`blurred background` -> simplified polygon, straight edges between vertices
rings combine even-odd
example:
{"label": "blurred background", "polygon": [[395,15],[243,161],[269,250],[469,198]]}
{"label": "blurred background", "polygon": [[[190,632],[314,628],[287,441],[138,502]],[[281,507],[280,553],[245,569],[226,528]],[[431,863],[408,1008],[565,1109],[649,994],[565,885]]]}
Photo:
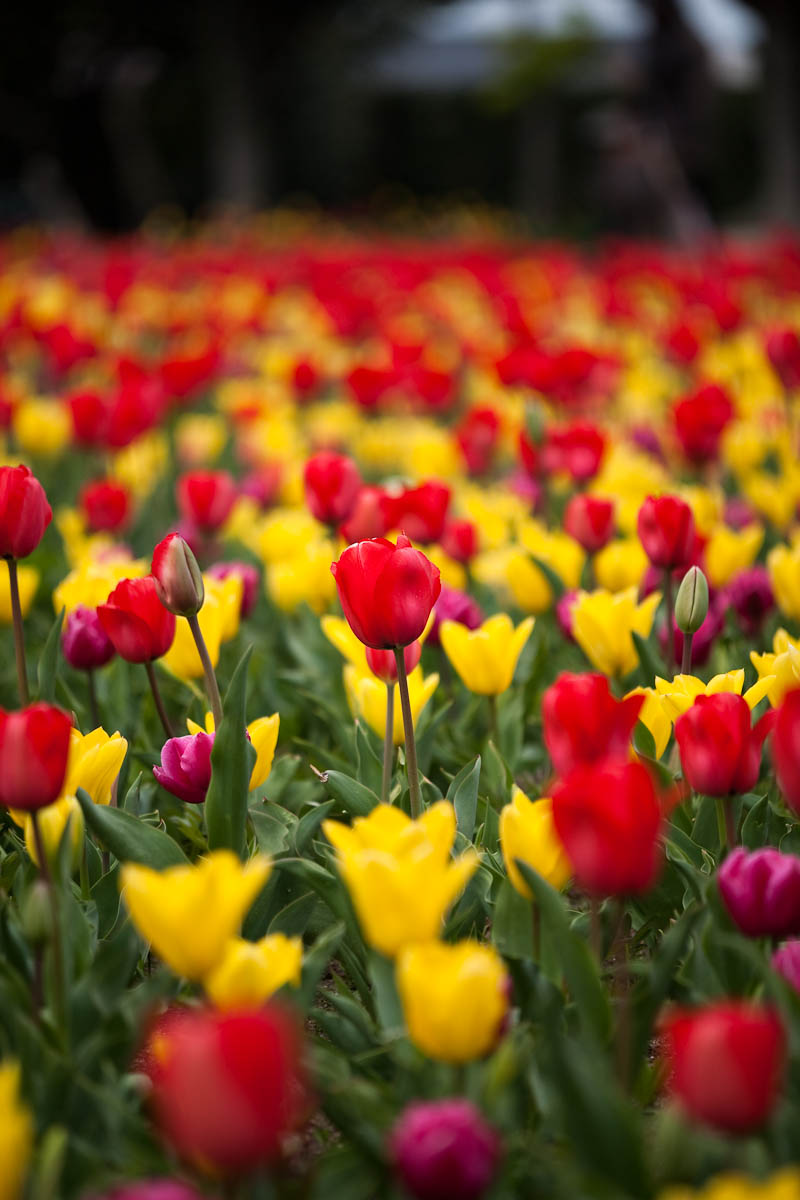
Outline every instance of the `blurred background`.
{"label": "blurred background", "polygon": [[161,213],[203,217],[280,205],[327,209],[344,218],[405,221],[455,205],[484,204],[510,211],[512,223],[534,234],[586,237],[615,232],[688,241],[718,226],[743,231],[767,225],[795,226],[800,214],[800,3],[793,0],[294,0],[289,3],[240,0],[138,0],[137,4],[66,0],[56,7],[9,4],[0,20],[0,225],[6,228],[32,220],[124,232]]}

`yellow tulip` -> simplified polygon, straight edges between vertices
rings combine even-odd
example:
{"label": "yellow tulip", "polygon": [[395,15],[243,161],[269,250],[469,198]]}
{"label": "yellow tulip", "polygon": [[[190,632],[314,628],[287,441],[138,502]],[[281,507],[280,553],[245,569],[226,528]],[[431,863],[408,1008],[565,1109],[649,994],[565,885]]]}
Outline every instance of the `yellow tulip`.
{"label": "yellow tulip", "polygon": [[216,1008],[225,1009],[256,1007],[262,1004],[281,987],[287,984],[297,987],[300,983],[302,964],[302,938],[275,933],[255,943],[236,937],[228,943],[218,964],[204,980],[204,989],[210,1001]]}
{"label": "yellow tulip", "polygon": [[169,461],[169,449],[167,439],[164,433],[158,430],[152,430],[143,434],[114,455],[112,469],[114,477],[124,484],[137,500],[142,500],[150,494],[158,481],[163,475]]}
{"label": "yellow tulip", "polygon": [[324,821],[323,831],[336,850],[339,868],[356,910],[365,940],[388,957],[394,957],[405,945],[438,937],[446,912],[463,890],[478,865],[478,854],[472,847],[457,859],[451,859],[451,848],[456,834],[456,818],[452,804],[440,800],[414,821],[396,807],[383,804],[377,806],[367,817],[355,819],[351,828],[336,821]]}
{"label": "yellow tulip", "polygon": [[352,631],[347,621],[343,618],[331,615],[321,617],[321,628],[324,635],[346,660],[362,672],[368,669],[364,644],[360,641]]}
{"label": "yellow tulip", "polygon": [[611,541],[594,556],[593,564],[595,577],[598,587],[613,592],[623,591],[631,587],[638,588],[647,569],[649,561],[638,537],[629,537]]}
{"label": "yellow tulip", "polygon": [[536,614],[546,611],[552,606],[553,596],[551,587],[545,576],[532,560],[531,556],[537,557],[553,570],[567,588],[574,588],[578,585],[586,556],[580,545],[568,535],[560,531],[549,531],[537,521],[529,520],[520,525],[519,536],[521,547],[509,560],[507,566],[507,583],[515,601],[523,611]]}
{"label": "yellow tulip", "polygon": [[270,595],[274,603],[283,611],[292,612],[304,602],[316,613],[322,613],[330,606],[335,596],[336,584],[329,565],[337,557],[334,545],[330,540],[320,539],[301,546],[301,552],[288,559],[278,562],[271,562],[267,567],[267,582]]}
{"label": "yellow tulip", "polygon": [[742,491],[759,513],[779,529],[785,529],[793,519],[800,496],[797,481],[785,475],[777,477],[766,471],[759,471],[750,473],[742,482]]}
{"label": "yellow tulip", "polygon": [[604,590],[579,593],[571,609],[574,637],[592,664],[607,676],[623,678],[637,666],[638,658],[632,635],[634,631],[644,638],[649,636],[657,607],[661,598],[660,593],[652,593],[638,604],[635,587],[615,594]]}
{"label": "yellow tulip", "polygon": [[25,400],[15,407],[13,418],[13,430],[20,448],[27,454],[38,455],[53,458],[60,454],[68,443],[72,434],[72,422],[67,405],[58,400],[37,397]]}
{"label": "yellow tulip", "polygon": [[706,571],[710,583],[715,587],[723,587],[737,574],[751,565],[757,556],[764,538],[764,528],[758,524],[752,523],[737,531],[723,524],[715,527],[706,544],[704,553],[705,557]]}
{"label": "yellow tulip", "polygon": [[636,687],[626,694],[626,698],[633,695],[641,695],[645,698],[637,719],[648,729],[653,738],[655,746],[655,755],[657,759],[661,758],[668,744],[672,730],[672,718],[665,710],[665,698],[658,693],[653,687]]}
{"label": "yellow tulip", "polygon": [[[249,790],[251,791],[261,786],[269,777],[274,759],[280,725],[280,715],[276,712],[270,716],[259,717],[246,727],[252,745],[256,753],[256,760],[252,770],[249,782]],[[190,733],[194,734],[199,732],[214,733],[216,728],[212,712],[206,712],[203,727],[190,719],[187,720],[187,726]]]}
{"label": "yellow tulip", "polygon": [[499,827],[500,843],[509,880],[517,891],[528,900],[533,896],[517,867],[515,860],[519,859],[533,868],[556,889],[561,889],[571,876],[573,870],[555,830],[552,813],[552,800],[545,796],[533,802],[520,788],[514,787],[511,801],[500,812]]}
{"label": "yellow tulip", "polygon": [[[744,669],[740,668],[713,677],[707,684],[695,676],[684,674],[675,676],[671,681],[656,676],[655,683],[656,693],[663,698],[664,712],[673,723],[692,706],[697,696],[724,693],[742,694],[745,675]],[[752,710],[767,694],[771,681],[771,676],[761,679],[744,693],[744,698]]]}
{"label": "yellow tulip", "polygon": [[[20,606],[23,618],[27,616],[40,581],[40,573],[35,567],[20,563],[17,567]],[[0,569],[0,623],[11,624],[13,620],[11,605],[10,583],[7,569],[4,564]]]}
{"label": "yellow tulip", "polygon": [[[386,722],[386,685],[368,670],[362,672],[352,665],[347,663],[343,672],[344,685],[351,711],[355,717],[362,718],[379,737],[384,737]],[[422,668],[418,666],[408,674],[408,689],[413,722],[415,727],[422,711],[434,693],[439,682],[439,675],[435,673],[424,678]],[[393,724],[393,741],[396,746],[404,743],[404,731],[401,707],[396,684],[394,689]]]}
{"label": "yellow tulip", "polygon": [[507,977],[503,960],[493,947],[469,940],[454,943],[432,942],[407,946],[398,957],[396,978],[409,1037],[416,1047],[430,1058],[451,1063],[465,1063],[484,1056],[496,1045],[507,1009]]}
{"label": "yellow tulip", "polygon": [[298,547],[316,543],[323,533],[323,528],[305,508],[279,508],[273,510],[262,522],[259,539],[259,552],[266,565],[283,562],[295,557],[298,553]]}
{"label": "yellow tulip", "polygon": [[769,702],[772,707],[779,707],[787,693],[800,687],[800,639],[794,640],[785,629],[779,629],[775,634],[773,640],[773,652],[760,654],[754,651],[750,652],[750,659],[758,674],[760,680],[766,683]]}
{"label": "yellow tulip", "polygon": [[[204,677],[204,668],[188,621],[184,618],[177,618],[175,636],[168,652],[158,661],[174,675],[183,680],[198,679]],[[198,620],[212,666],[216,668],[219,661],[225,615],[222,607],[215,597],[209,594],[205,598],[203,605],[198,614]]]}
{"label": "yellow tulip", "polygon": [[791,547],[784,545],[775,546],[767,556],[767,566],[777,606],[783,614],[793,620],[800,620],[800,545],[796,544]]}
{"label": "yellow tulip", "polygon": [[239,631],[242,598],[244,587],[242,578],[236,574],[231,574],[222,579],[204,574],[205,604],[211,599],[219,605],[221,617],[221,639],[223,643],[233,639]]}
{"label": "yellow tulip", "polygon": [[[84,840],[84,819],[81,807],[74,795],[67,795],[38,810],[38,823],[47,859],[52,863],[55,859],[64,833],[69,822],[69,836],[71,851],[70,860],[73,871],[79,866]],[[27,851],[35,865],[40,866],[32,816],[15,811],[12,815],[16,821],[20,815],[24,817],[24,837]]]}
{"label": "yellow tulip", "polygon": [[175,426],[175,443],[177,455],[181,462],[195,467],[215,461],[221,453],[227,440],[228,425],[220,415],[195,413],[185,415],[178,419]]}
{"label": "yellow tulip", "polygon": [[172,867],[160,872],[138,864],[127,863],[121,869],[121,893],[136,929],[175,974],[190,980],[202,980],[218,965],[231,938],[237,934],[244,916],[267,880],[271,870],[270,859],[259,855],[243,864],[231,850],[216,850],[193,865]]}
{"label": "yellow tulip", "polygon": [[658,1200],[800,1200],[800,1171],[795,1167],[786,1167],[774,1173],[764,1180],[758,1180],[733,1172],[715,1176],[701,1187],[696,1189],[688,1185],[670,1186],[659,1193]]}
{"label": "yellow tulip", "polygon": [[79,787],[87,792],[95,804],[106,805],[110,804],[112,789],[121,769],[128,747],[128,741],[116,731],[110,735],[99,727],[84,736],[74,727],[70,732],[70,748],[66,775],[62,795],[75,795]]}
{"label": "yellow tulip", "polygon": [[448,658],[466,687],[479,695],[499,695],[510,687],[519,658],[534,626],[534,617],[529,617],[515,629],[509,616],[502,613],[489,618],[474,631],[455,621],[442,621],[439,633],[441,644]]}
{"label": "yellow tulip", "polygon": [[109,595],[121,580],[128,578],[139,578],[147,574],[147,566],[143,561],[123,558],[108,562],[83,561],[76,567],[58,584],[53,593],[53,604],[56,614],[64,607],[67,615],[77,607],[96,608],[107,600]]}
{"label": "yellow tulip", "polygon": [[0,1200],[19,1200],[26,1179],[33,1146],[33,1122],[31,1114],[20,1095],[20,1069],[15,1061],[0,1062]]}

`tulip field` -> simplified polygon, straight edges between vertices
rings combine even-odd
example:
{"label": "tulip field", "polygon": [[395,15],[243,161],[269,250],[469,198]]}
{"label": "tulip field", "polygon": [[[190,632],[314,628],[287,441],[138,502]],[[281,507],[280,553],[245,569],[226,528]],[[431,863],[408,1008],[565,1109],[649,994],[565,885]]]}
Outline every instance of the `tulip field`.
{"label": "tulip field", "polygon": [[625,241],[586,249],[511,239],[486,226],[412,240],[277,212],[249,223],[153,229],[119,240],[24,230],[0,240],[0,1021],[0,1200],[800,1200],[800,244],[784,236],[680,250]]}

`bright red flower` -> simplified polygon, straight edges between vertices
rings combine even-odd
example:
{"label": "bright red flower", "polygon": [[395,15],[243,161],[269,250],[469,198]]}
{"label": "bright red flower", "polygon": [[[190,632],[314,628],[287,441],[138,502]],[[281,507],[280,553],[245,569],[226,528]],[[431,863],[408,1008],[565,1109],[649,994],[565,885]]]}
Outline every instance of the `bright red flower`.
{"label": "bright red flower", "polygon": [[[386,684],[396,684],[398,679],[396,658],[393,650],[380,650],[367,646],[366,653],[367,662],[371,671]],[[419,663],[421,656],[421,641],[416,640],[404,648],[404,661],[406,673],[410,673]]]}
{"label": "bright red flower", "polygon": [[104,444],[110,417],[108,405],[100,393],[89,389],[82,389],[68,395],[67,402],[71,411],[75,441],[82,446],[95,446]]}
{"label": "bright red flower", "polygon": [[750,791],[758,779],[763,741],[772,728],[773,713],[767,713],[751,729],[751,709],[744,698],[733,693],[722,693],[697,696],[692,705],[676,722],[675,731],[685,779],[696,792],[715,797]]}
{"label": "bright red flower", "polygon": [[226,1175],[250,1170],[279,1158],[284,1137],[300,1126],[309,1109],[309,1087],[301,1056],[300,1036],[293,1020],[277,1006],[271,1005],[253,1011],[215,1012],[203,1009],[187,1011],[156,1034],[158,1067],[153,1076],[152,1100],[158,1125],[165,1139],[184,1160]]}
{"label": "bright red flower", "polygon": [[181,475],[177,485],[177,499],[179,510],[184,517],[203,531],[212,531],[218,529],[225,521],[233,507],[237,494],[234,480],[227,471],[197,471]]}
{"label": "bright red flower", "polygon": [[586,422],[575,422],[563,428],[551,428],[547,432],[543,453],[543,467],[548,474],[563,472],[569,474],[574,481],[580,483],[585,482],[598,473],[605,448],[605,440],[602,433],[596,426]]}
{"label": "bright red flower", "polygon": [[478,408],[470,410],[456,429],[455,436],[464,458],[469,473],[473,475],[483,475],[489,468],[497,443],[500,431],[500,421],[496,412],[490,408]]}
{"label": "bright red flower", "polygon": [[194,554],[185,539],[179,533],[170,533],[155,548],[151,564],[151,572],[160,602],[172,613],[188,617],[196,614],[202,606],[204,599],[204,585],[201,571]]}
{"label": "bright red flower", "polygon": [[595,765],[577,766],[552,792],[554,826],[570,861],[578,884],[589,894],[600,897],[638,894],[646,891],[653,885],[661,866],[660,838],[662,825],[662,811],[651,776],[642,764],[636,761],[609,760]]}
{"label": "bright red flower", "polygon": [[588,554],[594,554],[608,543],[614,533],[614,506],[612,501],[582,493],[576,493],[570,500],[565,510],[563,524],[565,531],[579,543]]}
{"label": "bright red flower", "polygon": [[655,566],[664,569],[673,569],[687,564],[691,559],[695,541],[695,529],[692,511],[688,504],[676,496],[649,496],[640,507],[637,522],[638,537],[651,563]]}
{"label": "bright red flower", "polygon": [[52,518],[52,511],[41,483],[26,466],[20,465],[16,467],[5,466],[0,468],[0,557],[17,559],[27,557],[39,544]]}
{"label": "bright red flower", "polygon": [[727,1000],[693,1010],[677,1010],[668,1016],[663,1026],[667,1055],[671,1062],[670,1090],[691,1117],[724,1132],[744,1134],[761,1126],[771,1113],[778,1095],[785,1056],[785,1034],[777,1014],[771,1008],[743,1001]]}
{"label": "bright red flower", "polygon": [[114,532],[123,529],[128,522],[131,510],[130,497],[126,488],[120,484],[109,480],[99,480],[86,484],[81,490],[79,502],[90,531],[103,531]]}
{"label": "bright red flower", "polygon": [[155,579],[151,575],[143,578],[122,580],[111,592],[105,604],[99,606],[97,610],[101,625],[119,655],[130,663],[145,663],[160,657],[168,651],[175,637],[176,617],[164,607],[158,596]]}
{"label": "bright red flower", "polygon": [[771,364],[778,375],[784,388],[790,390],[800,386],[800,336],[795,329],[785,327],[772,330],[767,336],[765,348]]}
{"label": "bright red flower", "polygon": [[733,404],[720,386],[715,384],[707,384],[678,402],[673,411],[676,433],[686,457],[692,462],[702,463],[714,460],[718,456],[720,439],[725,428],[734,417]]}
{"label": "bright red flower", "polygon": [[771,752],[779,787],[789,807],[800,817],[800,690],[795,690],[788,693],[776,713],[771,744]]}
{"label": "bright red flower", "polygon": [[314,518],[326,525],[334,527],[347,519],[353,510],[362,484],[360,473],[354,462],[349,457],[330,451],[322,451],[307,460],[304,471],[304,485],[306,504]]}
{"label": "bright red flower", "polygon": [[358,493],[352,511],[347,520],[342,523],[339,532],[348,543],[384,536],[396,526],[395,516],[397,507],[397,498],[387,493],[383,488],[372,485],[363,485]]}
{"label": "bright red flower", "polygon": [[431,481],[414,488],[405,489],[397,499],[394,514],[396,526],[413,541],[432,543],[440,539],[444,530],[451,493],[447,486],[436,481]]}
{"label": "bright red flower", "polygon": [[0,711],[0,804],[25,811],[37,810],[54,802],[60,794],[65,778],[70,745],[71,718],[63,710],[45,703],[36,703],[20,711],[10,712]]}
{"label": "bright red flower", "polygon": [[446,521],[440,540],[441,548],[449,557],[462,564],[466,564],[474,557],[478,550],[478,531],[474,523],[468,519],[458,518],[451,518]]}
{"label": "bright red flower", "polygon": [[603,675],[589,673],[579,674],[563,673],[544,694],[542,708],[544,739],[554,767],[558,775],[566,775],[577,766],[595,763],[607,758],[626,759],[629,755],[630,739],[645,697],[639,695],[617,700],[610,691],[607,679]]}
{"label": "bright red flower", "polygon": [[439,569],[433,565],[421,551],[412,547],[408,538],[400,534],[396,545],[382,538],[364,540],[347,547],[337,562],[331,565],[344,614],[352,630],[365,645],[378,649],[406,646],[421,636],[441,589]]}

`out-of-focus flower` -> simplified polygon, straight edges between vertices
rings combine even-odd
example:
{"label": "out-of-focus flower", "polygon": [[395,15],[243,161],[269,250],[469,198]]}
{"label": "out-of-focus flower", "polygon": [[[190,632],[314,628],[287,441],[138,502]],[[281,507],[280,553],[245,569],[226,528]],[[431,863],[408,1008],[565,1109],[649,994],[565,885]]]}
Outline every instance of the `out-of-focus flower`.
{"label": "out-of-focus flower", "polygon": [[682,1185],[671,1186],[659,1192],[658,1200],[793,1200],[800,1195],[800,1171],[792,1166],[775,1172],[765,1179],[753,1179],[739,1173],[726,1173],[715,1176],[700,1188],[696,1189]]}
{"label": "out-of-focus flower", "polygon": [[88,671],[97,669],[109,662],[115,653],[114,647],[104,630],[95,609],[79,605],[67,615],[61,638],[62,651],[67,662],[75,669]]}
{"label": "out-of-focus flower", "polygon": [[795,329],[788,327],[779,327],[768,332],[765,343],[767,357],[785,389],[792,390],[800,386],[800,337]]}
{"label": "out-of-focus flower", "polygon": [[772,728],[768,713],[751,728],[751,710],[744,697],[728,692],[720,692],[712,695],[699,695],[688,710],[675,722],[675,733],[680,753],[684,777],[694,790],[704,795],[721,796],[750,791],[758,779],[763,741]]}
{"label": "out-of-focus flower", "polygon": [[594,556],[593,565],[596,580],[599,587],[607,591],[614,592],[624,591],[632,587],[638,589],[648,566],[648,558],[637,536],[612,540]]}
{"label": "out-of-focus flower", "polygon": [[632,636],[634,631],[644,638],[649,636],[661,595],[656,591],[637,604],[636,589],[630,588],[619,593],[597,590],[590,593],[580,591],[571,609],[573,636],[593,666],[609,677],[623,678],[637,666],[639,660]]}
{"label": "out-of-focus flower", "polygon": [[254,1008],[261,1005],[284,985],[300,986],[303,947],[301,937],[288,937],[281,933],[274,933],[254,942],[235,937],[228,943],[218,964],[203,982],[205,992],[212,1004],[219,1009],[233,1009]]}
{"label": "out-of-focus flower", "polygon": [[124,1184],[100,1196],[93,1196],[90,1200],[203,1200],[201,1194],[187,1184],[173,1180],[155,1178],[128,1184]]}
{"label": "out-of-focus flower", "polygon": [[336,593],[336,585],[331,572],[331,559],[335,551],[332,543],[325,540],[313,540],[306,543],[298,542],[293,548],[292,554],[283,560],[270,562],[267,567],[267,584],[270,597],[281,610],[291,612],[305,602],[316,613],[322,613],[331,605]]}
{"label": "out-of-focus flower", "polygon": [[17,1063],[9,1060],[0,1063],[0,1161],[3,1165],[0,1174],[0,1200],[19,1200],[27,1175],[33,1147],[33,1122],[31,1114],[20,1095],[20,1070]]}
{"label": "out-of-focus flower", "polygon": [[618,701],[611,693],[606,677],[596,674],[575,674],[564,672],[545,692],[542,703],[542,716],[544,740],[556,772],[563,776],[579,765],[600,761],[606,758],[628,758],[630,753],[630,741],[643,701],[636,695]]}
{"label": "out-of-focus flower", "polygon": [[393,516],[394,525],[412,541],[425,544],[439,541],[443,533],[451,495],[450,488],[438,481],[430,481],[416,487],[406,489],[396,498]]}
{"label": "out-of-focus flower", "polygon": [[734,1134],[745,1134],[760,1127],[770,1114],[777,1099],[785,1056],[785,1035],[778,1015],[770,1008],[743,1001],[726,1000],[692,1010],[676,1010],[665,1020],[663,1028],[667,1057],[671,1066],[670,1090],[690,1117],[716,1129]]}
{"label": "out-of-focus flower", "polygon": [[672,730],[672,719],[665,711],[665,705],[663,699],[653,687],[638,687],[631,690],[626,697],[637,696],[643,696],[643,703],[638,715],[638,719],[648,730],[653,737],[655,749],[655,755],[657,759],[661,758],[669,742]]}
{"label": "out-of-focus flower", "polygon": [[25,454],[38,455],[51,459],[57,457],[68,444],[72,430],[72,420],[68,407],[61,402],[44,397],[36,397],[25,400],[16,407],[13,418],[13,431],[19,446]]}
{"label": "out-of-focus flower", "polygon": [[794,621],[800,620],[800,540],[790,547],[782,544],[776,546],[767,554],[767,568],[777,606],[784,615]]}
{"label": "out-of-focus flower", "polygon": [[178,533],[171,533],[155,546],[151,566],[151,572],[159,599],[170,612],[185,617],[193,616],[202,608],[204,599],[204,588],[202,576],[197,560],[185,540]]}
{"label": "out-of-focus flower", "polygon": [[[58,855],[63,836],[69,823],[70,859],[73,872],[79,864],[84,844],[84,819],[82,810],[74,795],[64,795],[53,803],[39,810],[37,816],[40,834],[48,862],[52,867]],[[32,817],[25,813],[12,811],[12,816],[24,818],[23,828],[26,848],[31,859],[37,867],[41,866]]]}
{"label": "out-of-focus flower", "polygon": [[478,529],[470,520],[463,518],[449,518],[446,523],[440,541],[440,545],[444,553],[455,562],[464,565],[469,563],[478,551],[479,545]]}
{"label": "out-of-focus flower", "polygon": [[260,571],[250,563],[235,561],[216,563],[209,567],[205,574],[216,580],[224,581],[232,577],[239,579],[242,585],[241,599],[239,607],[239,613],[240,619],[245,620],[252,612],[255,607],[260,593],[261,583]]}
{"label": "out-of-focus flower", "polygon": [[500,1138],[468,1099],[456,1098],[414,1102],[405,1108],[391,1130],[389,1142],[390,1156],[405,1188],[418,1200],[479,1200],[491,1183],[501,1151]]}
{"label": "out-of-focus flower", "polygon": [[764,528],[758,524],[750,524],[738,531],[721,524],[715,528],[705,545],[704,556],[708,578],[713,587],[722,587],[726,585],[740,573],[752,565],[758,554],[764,539]]}
{"label": "out-of-focus flower", "polygon": [[[191,628],[186,620],[176,621],[174,636],[168,650],[163,654],[162,663],[167,669],[179,678],[185,680],[198,679],[204,677],[204,667]],[[208,595],[197,617],[212,667],[218,666],[222,641],[224,614],[221,606],[214,596]]]}
{"label": "out-of-focus flower", "polygon": [[[363,672],[348,663],[343,674],[345,689],[351,710],[355,716],[362,718],[378,736],[383,736],[386,719],[386,686],[369,670]],[[421,668],[417,668],[408,675],[409,700],[415,727],[422,711],[431,698],[439,683],[439,674],[424,676]],[[393,741],[396,746],[404,743],[404,731],[402,710],[396,693],[393,715]]]}
{"label": "out-of-focus flower", "polygon": [[219,964],[229,940],[237,934],[243,918],[270,874],[271,862],[263,856],[257,856],[243,864],[235,854],[227,850],[216,850],[193,865],[172,867],[160,872],[138,864],[127,863],[121,869],[121,889],[125,903],[137,930],[175,974],[190,980],[202,980]]}
{"label": "out-of-focus flower", "polygon": [[757,565],[738,573],[727,586],[724,594],[727,605],[735,611],[740,621],[744,633],[750,637],[757,636],[768,613],[774,608],[775,602],[768,572],[763,566]]}
{"label": "out-of-focus flower", "polygon": [[112,591],[105,602],[99,605],[97,610],[101,625],[120,657],[134,663],[144,663],[162,657],[174,642],[176,628],[176,617],[166,609],[158,598],[155,581],[151,575],[138,579],[123,579]]}
{"label": "out-of-focus flower", "polygon": [[748,936],[782,938],[791,935],[800,935],[800,857],[767,847],[750,852],[738,846],[728,856],[719,868],[717,880],[722,899],[734,923]]}
{"label": "out-of-focus flower", "polygon": [[331,451],[321,451],[308,460],[304,469],[304,486],[306,503],[314,518],[327,526],[335,528],[351,515],[362,483],[358,469],[351,458]]}
{"label": "out-of-focus flower", "polygon": [[469,940],[452,943],[430,941],[421,943],[417,940],[400,951],[396,967],[396,978],[410,1040],[427,1056],[439,1061],[455,1063],[468,1062],[486,1055],[497,1044],[508,1006],[507,976],[503,960],[492,946]]}
{"label": "out-of-focus flower", "polygon": [[465,625],[455,621],[442,621],[439,631],[440,642],[448,658],[466,687],[474,693],[482,695],[498,695],[510,688],[519,658],[534,626],[534,619],[530,616],[515,629],[508,614],[500,613],[487,619],[476,630],[469,630]]}
{"label": "out-of-focus flower", "polygon": [[0,711],[0,805],[27,812],[41,809],[53,803],[61,793],[65,779],[70,751],[70,734],[72,723],[67,713],[49,704],[37,703],[17,712]]}
{"label": "out-of-focus flower", "polygon": [[778,972],[796,991],[800,993],[800,939],[794,939],[787,942],[773,953],[771,964],[774,970]]}
{"label": "out-of-focus flower", "polygon": [[676,433],[684,453],[689,460],[696,463],[704,463],[716,458],[723,432],[734,416],[733,404],[722,388],[716,384],[705,384],[678,402],[673,411]]}
{"label": "out-of-focus flower", "polygon": [[179,511],[183,517],[204,532],[213,532],[223,525],[231,510],[236,498],[236,486],[230,474],[224,471],[195,471],[186,473],[179,478],[176,490]]}
{"label": "out-of-focus flower", "polygon": [[776,713],[771,744],[772,757],[779,787],[788,805],[794,813],[800,815],[800,691],[796,688],[787,693]]}
{"label": "out-of-focus flower", "polygon": [[86,484],[81,490],[79,498],[79,506],[86,520],[87,527],[94,532],[118,532],[125,528],[130,518],[131,512],[130,496],[126,488],[112,480],[98,480]]}
{"label": "out-of-focus flower", "polygon": [[421,551],[414,549],[407,537],[399,535],[396,546],[386,539],[370,539],[348,547],[331,567],[346,619],[356,636],[366,645],[379,649],[407,645],[421,636],[440,591],[439,572]]}
{"label": "out-of-focus flower", "polygon": [[394,806],[380,804],[365,818],[356,818],[351,828],[334,821],[325,821],[322,828],[336,850],[339,868],[350,893],[366,941],[389,957],[394,957],[404,946],[435,938],[440,932],[445,913],[463,890],[478,865],[478,854],[471,848],[455,860],[450,854],[456,831],[455,811],[450,803],[442,801],[435,804],[415,822]]}
{"label": "out-of-focus flower", "polygon": [[7,466],[0,467],[0,557],[18,559],[28,557],[39,544],[52,518],[52,511],[41,483],[25,465],[15,467]]}
{"label": "out-of-focus flower", "polygon": [[228,434],[228,426],[222,417],[216,414],[192,413],[181,416],[176,423],[174,432],[177,457],[184,464],[195,467],[202,466],[216,460],[224,448]]}
{"label": "out-of-focus flower", "polygon": [[[20,608],[23,618],[27,616],[29,612],[40,581],[40,572],[33,566],[22,564],[17,567],[17,576]],[[13,619],[9,573],[4,567],[0,572],[0,623],[11,624]]]}
{"label": "out-of-focus flower", "polygon": [[675,496],[648,496],[639,510],[637,525],[638,536],[652,565],[664,569],[672,569],[683,566],[690,561],[695,539],[695,526],[692,510],[686,502]]}
{"label": "out-of-focus flower", "polygon": [[526,898],[531,899],[531,892],[514,861],[519,859],[533,868],[557,889],[561,889],[572,875],[571,865],[555,829],[552,812],[552,800],[547,796],[534,801],[515,786],[511,802],[502,809],[499,822],[500,843],[509,880],[517,891]]}
{"label": "out-of-focus flower", "polygon": [[439,631],[443,621],[457,622],[468,629],[477,629],[483,619],[483,614],[476,601],[468,594],[443,584],[438,598],[433,609],[433,620],[427,640],[433,646],[440,645]]}
{"label": "out-of-focus flower", "polygon": [[[741,696],[745,677],[745,669],[741,668],[714,676],[707,684],[695,676],[687,674],[676,675],[671,681],[659,677],[655,678],[655,691],[663,699],[664,711],[673,723],[691,707],[698,696],[709,696],[728,693]],[[743,697],[752,711],[767,693],[769,681],[766,677],[761,679],[744,693]]]}
{"label": "out-of-focus flower", "polygon": [[[249,740],[256,753],[256,760],[251,772],[249,783],[250,792],[263,785],[269,777],[272,768],[280,727],[280,715],[276,713],[269,716],[257,718],[246,727]],[[192,720],[186,720],[190,733],[204,732],[211,735],[216,731],[212,712],[206,712],[204,719],[204,730]]]}
{"label": "out-of-focus flower", "polygon": [[[372,673],[385,684],[396,684],[398,680],[397,662],[394,652],[390,650],[377,650],[371,647],[366,647],[365,654],[367,664]],[[403,648],[403,657],[404,667],[407,675],[413,671],[419,663],[421,655],[421,641],[418,640]]]}
{"label": "out-of-focus flower", "polygon": [[211,780],[211,753],[215,735],[199,732],[185,736],[167,739],[161,751],[161,764],[153,767],[153,773],[157,781],[164,789],[187,803],[203,803]]}
{"label": "out-of-focus flower", "polygon": [[587,554],[593,555],[605,547],[613,535],[614,529],[614,506],[611,500],[585,493],[576,493],[568,502],[564,515],[563,528],[573,539],[579,543]]}
{"label": "out-of-focus flower", "polygon": [[761,654],[751,651],[750,657],[759,677],[759,683],[765,687],[770,704],[775,708],[781,704],[788,693],[800,687],[800,641],[794,639],[782,628],[777,630],[773,638],[773,651]]}
{"label": "out-of-focus flower", "polygon": [[553,594],[549,581],[531,557],[538,558],[556,574],[567,588],[574,588],[578,586],[585,559],[585,553],[582,548],[572,537],[560,531],[551,532],[537,522],[532,520],[523,523],[519,530],[519,537],[522,548],[511,553],[505,568],[505,573],[507,584],[515,601],[525,612],[536,614],[549,610],[553,603]]}

